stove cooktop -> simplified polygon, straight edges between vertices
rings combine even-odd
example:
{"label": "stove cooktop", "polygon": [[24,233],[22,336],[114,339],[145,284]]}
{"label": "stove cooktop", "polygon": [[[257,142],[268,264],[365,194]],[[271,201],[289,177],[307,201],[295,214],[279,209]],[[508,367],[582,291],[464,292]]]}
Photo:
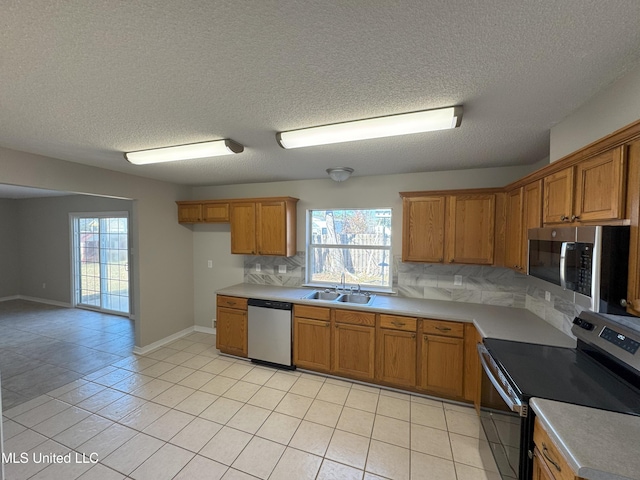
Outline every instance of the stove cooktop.
{"label": "stove cooktop", "polygon": [[522,400],[527,402],[532,397],[536,397],[640,416],[640,389],[633,386],[595,360],[590,355],[578,349],[548,346],[535,344],[486,338],[484,344],[493,358],[507,377]]}

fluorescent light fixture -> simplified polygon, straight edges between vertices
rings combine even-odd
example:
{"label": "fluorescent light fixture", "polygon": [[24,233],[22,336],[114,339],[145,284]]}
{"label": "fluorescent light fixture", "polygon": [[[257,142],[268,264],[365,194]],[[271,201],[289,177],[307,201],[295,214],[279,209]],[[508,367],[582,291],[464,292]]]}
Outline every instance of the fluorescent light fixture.
{"label": "fluorescent light fixture", "polygon": [[276,138],[281,147],[287,149],[352,141],[433,131],[458,127],[461,123],[462,113],[462,106],[457,106],[439,109],[415,112],[388,116],[308,128],[277,133]]}
{"label": "fluorescent light fixture", "polygon": [[229,139],[219,140],[176,146],[129,152],[124,154],[125,157],[131,164],[142,165],[175,161],[189,159],[204,158],[231,154],[240,153],[244,150],[244,146]]}

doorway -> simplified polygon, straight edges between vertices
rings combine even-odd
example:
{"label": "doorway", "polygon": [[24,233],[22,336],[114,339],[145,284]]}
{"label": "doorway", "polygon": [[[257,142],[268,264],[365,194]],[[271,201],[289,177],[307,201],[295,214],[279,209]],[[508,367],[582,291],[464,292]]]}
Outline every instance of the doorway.
{"label": "doorway", "polygon": [[72,249],[73,275],[73,306],[128,316],[130,312],[129,221],[127,212],[111,212],[109,213],[95,213],[71,214],[73,245]]}

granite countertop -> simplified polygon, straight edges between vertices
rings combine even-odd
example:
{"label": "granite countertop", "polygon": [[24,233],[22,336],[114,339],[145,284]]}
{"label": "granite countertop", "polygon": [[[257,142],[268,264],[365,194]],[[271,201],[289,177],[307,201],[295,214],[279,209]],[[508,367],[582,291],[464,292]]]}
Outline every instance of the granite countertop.
{"label": "granite countertop", "polygon": [[640,456],[637,448],[640,443],[640,417],[548,400],[535,398],[530,401],[530,405],[569,464],[577,475],[588,480],[640,480]]}
{"label": "granite countertop", "polygon": [[576,340],[557,329],[529,311],[521,308],[495,306],[470,303],[420,299],[377,294],[370,305],[347,304],[320,300],[310,300],[302,298],[313,290],[311,289],[252,284],[239,284],[219,290],[216,294],[281,301],[310,305],[336,307],[355,310],[404,315],[473,323],[483,338],[494,338],[573,348],[576,346]]}

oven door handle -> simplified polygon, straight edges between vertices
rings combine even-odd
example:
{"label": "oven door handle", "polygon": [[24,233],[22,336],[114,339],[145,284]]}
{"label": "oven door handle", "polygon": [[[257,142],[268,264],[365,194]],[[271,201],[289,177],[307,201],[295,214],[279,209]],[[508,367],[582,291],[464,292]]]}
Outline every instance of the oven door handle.
{"label": "oven door handle", "polygon": [[489,364],[489,360],[491,357],[487,349],[482,343],[478,343],[477,348],[482,366],[488,377],[491,382],[501,397],[512,411],[518,413],[519,416],[523,417],[527,417],[527,407],[523,405],[521,401],[512,390],[506,391],[505,386],[496,377],[494,371]]}

